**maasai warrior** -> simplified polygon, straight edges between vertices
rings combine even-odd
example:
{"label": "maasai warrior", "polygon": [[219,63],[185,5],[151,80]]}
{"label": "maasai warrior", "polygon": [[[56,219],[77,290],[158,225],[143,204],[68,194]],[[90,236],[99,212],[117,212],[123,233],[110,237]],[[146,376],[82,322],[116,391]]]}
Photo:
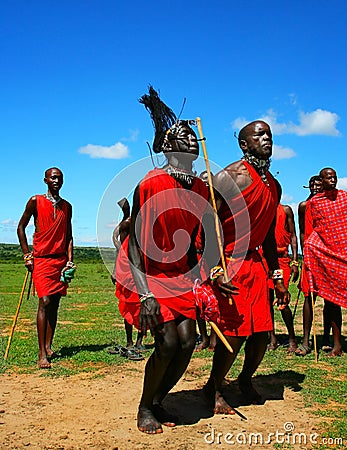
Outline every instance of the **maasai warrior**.
{"label": "maasai warrior", "polygon": [[[150,112],[155,128],[155,135],[153,149],[155,153],[163,152],[167,159],[167,163],[162,169],[156,168],[148,173],[135,189],[131,216],[130,235],[123,243],[117,260],[116,287],[116,295],[119,300],[119,309],[124,318],[144,332],[149,328],[155,339],[155,349],[146,365],[142,395],[138,411],[137,424],[139,430],[149,434],[162,433],[162,424],[173,427],[177,421],[162,408],[162,400],[182,376],[188,365],[195,346],[196,336],[196,314],[195,297],[192,291],[193,283],[196,276],[193,269],[198,265],[194,238],[208,203],[208,191],[204,182],[194,175],[192,165],[199,152],[199,147],[196,135],[188,121],[178,120],[173,112],[160,100],[156,91],[150,86],[148,95],[144,95],[140,100]],[[223,286],[227,293],[231,291],[227,286]]]}
{"label": "maasai warrior", "polygon": [[310,206],[313,225],[313,231],[305,243],[305,262],[308,268],[308,276],[311,290],[326,301],[328,319],[332,326],[334,345],[328,356],[342,356],[341,334],[342,318],[341,307],[347,307],[347,192],[336,189],[337,179],[336,171],[331,168],[324,168],[320,172],[324,192],[316,194],[310,201]]}
{"label": "maasai warrior", "polygon": [[[312,301],[315,302],[316,298],[316,294],[310,292],[309,283],[307,275],[307,268],[303,260],[302,263],[299,288],[303,293],[304,297],[303,316],[303,340],[297,349],[295,353],[298,356],[305,356],[311,352],[310,335],[313,318]],[[305,243],[307,239],[313,231],[312,219],[309,204],[311,198],[318,193],[322,191],[322,181],[319,175],[315,175],[310,178],[308,187],[310,190],[310,196],[304,201],[300,202],[298,209],[299,226],[300,234],[300,242],[302,253],[303,255],[305,252]],[[327,334],[327,344],[329,341],[329,328]],[[325,325],[326,323],[325,317],[323,321]]]}
{"label": "maasai warrior", "polygon": [[[298,248],[297,237],[295,227],[294,216],[292,208],[288,205],[279,204],[277,208],[276,217],[275,240],[276,238],[278,260],[280,269],[283,270],[283,274],[284,284],[288,290],[291,277],[293,282],[297,282],[299,275]],[[288,353],[292,353],[296,351],[297,345],[294,329],[293,320],[293,316],[290,307],[287,305],[281,312],[282,318],[287,328],[289,337]],[[268,347],[269,350],[275,350],[279,345],[274,329],[270,333],[270,343]],[[272,318],[274,322],[273,308],[272,304],[274,299],[274,290],[273,281],[269,280],[271,310],[272,312]],[[288,247],[291,247],[292,258],[289,256]]]}
{"label": "maasai warrior", "polygon": [[[272,134],[268,124],[259,120],[250,123],[240,130],[238,138],[240,147],[245,155],[242,159],[229,165],[214,177],[214,186],[220,197],[217,201],[218,212],[222,225],[224,237],[224,249],[228,264],[228,272],[234,286],[240,289],[238,294],[233,296],[232,304],[215,289],[215,293],[218,298],[221,317],[219,325],[234,351],[232,355],[218,340],[214,353],[212,370],[204,391],[214,408],[214,412],[220,414],[234,414],[235,412],[222,396],[221,389],[223,380],[235,359],[243,343],[246,342],[244,365],[238,379],[240,389],[250,403],[261,403],[261,398],[252,385],[252,377],[263,358],[267,345],[268,333],[273,327],[270,309],[269,291],[267,285],[268,273],[256,248],[262,245],[264,255],[273,278],[279,309],[284,308],[290,300],[290,296],[284,284],[282,273],[279,268],[276,243],[274,234],[276,209],[281,195],[280,185],[268,171],[272,152]],[[223,279],[223,271],[218,267],[211,270],[211,279],[215,288]]]}
{"label": "maasai warrior", "polygon": [[[63,175],[60,169],[54,167],[46,170],[44,180],[48,188],[46,195],[36,195],[30,198],[18,225],[17,233],[24,256],[25,265],[29,271],[33,273],[33,280],[39,299],[37,318],[38,341],[39,345],[38,366],[44,369],[51,367],[50,359],[55,355],[52,349],[52,343],[56,326],[58,309],[61,296],[66,296],[68,283],[71,279],[75,266],[73,262],[73,244],[71,220],[72,216],[72,209],[71,204],[59,196],[59,192],[63,184]],[[32,216],[34,218],[35,230],[33,241],[33,251],[30,253],[25,230]],[[70,272],[70,276],[66,275]]]}

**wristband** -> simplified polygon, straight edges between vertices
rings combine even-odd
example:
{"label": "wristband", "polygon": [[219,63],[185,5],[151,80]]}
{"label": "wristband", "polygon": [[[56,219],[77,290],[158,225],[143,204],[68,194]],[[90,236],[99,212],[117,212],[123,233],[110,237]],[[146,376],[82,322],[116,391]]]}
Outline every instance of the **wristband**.
{"label": "wristband", "polygon": [[299,267],[299,262],[295,260],[292,260],[290,263],[290,267],[294,266]]}
{"label": "wristband", "polygon": [[281,269],[275,269],[272,274],[272,278],[274,281],[279,280],[283,280],[283,270]]}
{"label": "wristband", "polygon": [[222,267],[220,266],[214,266],[210,271],[210,279],[213,284],[217,279],[218,277],[224,275],[224,271]]}
{"label": "wristband", "polygon": [[66,266],[67,267],[72,268],[76,268],[75,264],[71,261],[67,261]]}
{"label": "wristband", "polygon": [[148,299],[151,298],[155,298],[155,295],[151,292],[149,292],[140,296],[140,303],[142,303]]}
{"label": "wristband", "polygon": [[25,253],[23,256],[24,261],[26,262],[31,260],[34,259],[33,254],[32,252],[28,252],[30,253]]}

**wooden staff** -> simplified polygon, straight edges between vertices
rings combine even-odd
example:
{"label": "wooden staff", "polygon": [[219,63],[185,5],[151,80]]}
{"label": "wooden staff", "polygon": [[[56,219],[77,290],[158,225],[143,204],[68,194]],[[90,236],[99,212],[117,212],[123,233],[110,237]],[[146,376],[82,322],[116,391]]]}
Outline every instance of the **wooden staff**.
{"label": "wooden staff", "polygon": [[[26,271],[26,273],[23,284],[21,292],[20,297],[15,316],[14,317],[9,337],[8,342],[4,356],[4,359],[7,359],[8,354],[14,331],[19,313],[26,285],[29,274],[29,271]],[[28,296],[30,295],[31,283],[30,283]]]}
{"label": "wooden staff", "polygon": [[218,327],[214,322],[210,321],[207,323],[209,323],[227,349],[228,349],[231,354],[235,353],[234,352],[232,348],[226,338]]}
{"label": "wooden staff", "polygon": [[[205,138],[202,130],[201,119],[198,117],[196,121],[202,146],[208,179],[210,193],[213,210],[214,210],[215,228],[217,239],[220,256],[221,263],[224,273],[224,278],[226,282],[230,281],[228,275],[227,271],[227,267],[224,254],[223,243],[222,243],[220,226],[214,192],[213,183],[207,151],[205,142]],[[233,298],[229,297],[229,302],[231,306],[232,303],[232,299]]]}
{"label": "wooden staff", "polygon": [[295,317],[298,304],[301,293],[302,292],[300,288],[297,295],[296,302],[294,307],[293,318],[293,323],[295,318]]}

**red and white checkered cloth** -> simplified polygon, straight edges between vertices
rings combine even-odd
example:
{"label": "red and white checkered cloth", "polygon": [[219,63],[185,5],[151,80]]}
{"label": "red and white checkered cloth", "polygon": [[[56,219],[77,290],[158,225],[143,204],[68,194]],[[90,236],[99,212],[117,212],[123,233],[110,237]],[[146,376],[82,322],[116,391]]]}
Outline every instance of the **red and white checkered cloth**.
{"label": "red and white checkered cloth", "polygon": [[332,191],[326,191],[316,195],[310,200],[311,204],[311,211],[313,222],[313,231],[305,242],[304,260],[308,268],[308,276],[310,284],[310,290],[316,293],[321,297],[343,307],[347,307],[347,192],[336,189]]}
{"label": "red and white checkered cloth", "polygon": [[214,293],[209,281],[202,282],[197,279],[194,284],[193,289],[193,293],[195,294],[196,304],[199,310],[200,316],[203,320],[218,323],[220,322],[220,313],[218,301]]}

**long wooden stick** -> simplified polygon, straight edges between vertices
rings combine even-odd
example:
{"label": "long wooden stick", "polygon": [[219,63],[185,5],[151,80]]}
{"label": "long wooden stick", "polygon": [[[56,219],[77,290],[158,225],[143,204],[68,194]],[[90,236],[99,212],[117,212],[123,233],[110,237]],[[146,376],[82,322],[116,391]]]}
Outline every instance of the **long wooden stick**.
{"label": "long wooden stick", "polygon": [[298,291],[298,292],[295,305],[294,307],[293,318],[293,323],[295,318],[295,317],[298,304],[301,293],[302,292],[300,288]]}
{"label": "long wooden stick", "polygon": [[[198,117],[196,120],[198,130],[201,141],[208,178],[208,181],[211,199],[213,210],[214,210],[215,228],[217,239],[220,256],[221,264],[224,271],[224,277],[226,282],[230,281],[228,276],[227,269],[226,261],[225,259],[223,245],[221,237],[221,232],[217,209],[214,192],[213,183],[207,151],[201,123],[201,119]],[[232,299],[233,298],[229,297],[229,303],[232,304]]]}
{"label": "long wooden stick", "polygon": [[23,284],[21,292],[20,297],[15,316],[14,317],[13,322],[10,333],[6,350],[4,355],[4,359],[7,359],[8,354],[14,331],[19,313],[26,285],[29,274],[29,271],[26,271],[26,273]]}
{"label": "long wooden stick", "polygon": [[228,349],[231,354],[233,354],[234,353],[232,348],[226,338],[222,333],[221,331],[215,323],[210,321],[209,323],[227,349]]}

